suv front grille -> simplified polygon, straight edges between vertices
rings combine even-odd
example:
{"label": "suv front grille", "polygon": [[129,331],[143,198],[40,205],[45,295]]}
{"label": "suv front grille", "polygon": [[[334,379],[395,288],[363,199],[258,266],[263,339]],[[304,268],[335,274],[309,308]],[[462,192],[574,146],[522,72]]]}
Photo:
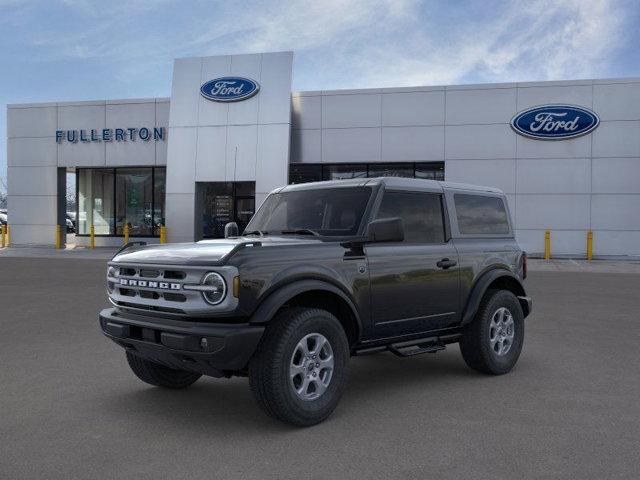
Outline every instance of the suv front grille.
{"label": "suv front grille", "polygon": [[228,287],[232,285],[233,279],[237,274],[237,268],[230,266],[211,267],[199,266],[163,266],[155,264],[145,264],[141,265],[131,264],[110,263],[107,276],[107,288],[110,299],[117,306],[189,316],[208,315],[212,310],[233,309],[237,304],[237,298],[229,291],[223,304],[215,308],[205,301],[201,291],[182,288],[186,285],[199,285],[206,273],[213,270],[218,272],[224,277]]}

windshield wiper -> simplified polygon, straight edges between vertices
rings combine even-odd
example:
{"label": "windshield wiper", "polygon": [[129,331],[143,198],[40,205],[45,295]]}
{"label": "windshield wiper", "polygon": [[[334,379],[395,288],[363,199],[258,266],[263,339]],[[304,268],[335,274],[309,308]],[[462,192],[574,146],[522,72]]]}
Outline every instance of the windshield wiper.
{"label": "windshield wiper", "polygon": [[294,234],[307,235],[320,236],[320,235],[317,231],[310,229],[304,228],[300,228],[302,229],[296,229],[284,230],[279,233],[284,234]]}
{"label": "windshield wiper", "polygon": [[257,230],[253,230],[251,231],[245,232],[244,231],[243,236],[255,235],[259,235],[261,237],[262,237],[269,233],[266,231]]}

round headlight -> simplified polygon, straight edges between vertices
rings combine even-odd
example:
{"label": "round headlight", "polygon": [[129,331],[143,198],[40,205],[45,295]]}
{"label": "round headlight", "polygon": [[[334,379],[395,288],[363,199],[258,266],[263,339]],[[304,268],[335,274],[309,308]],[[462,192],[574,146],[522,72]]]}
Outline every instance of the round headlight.
{"label": "round headlight", "polygon": [[223,278],[220,274],[213,272],[208,272],[203,278],[201,284],[207,289],[202,291],[202,295],[207,302],[212,305],[216,305],[223,301],[226,295],[226,284]]}
{"label": "round headlight", "polygon": [[108,279],[115,278],[116,274],[116,270],[113,266],[109,266],[107,273],[108,278],[107,283],[107,287],[108,293],[112,294],[114,290],[115,285],[116,284]]}

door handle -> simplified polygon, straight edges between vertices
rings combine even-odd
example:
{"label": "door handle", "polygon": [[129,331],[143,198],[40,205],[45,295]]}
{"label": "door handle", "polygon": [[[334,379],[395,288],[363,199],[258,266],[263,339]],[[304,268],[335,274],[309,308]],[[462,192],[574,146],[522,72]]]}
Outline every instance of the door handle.
{"label": "door handle", "polygon": [[437,267],[445,270],[449,268],[457,265],[457,261],[453,260],[451,260],[448,258],[443,258],[443,259],[439,261],[436,263]]}

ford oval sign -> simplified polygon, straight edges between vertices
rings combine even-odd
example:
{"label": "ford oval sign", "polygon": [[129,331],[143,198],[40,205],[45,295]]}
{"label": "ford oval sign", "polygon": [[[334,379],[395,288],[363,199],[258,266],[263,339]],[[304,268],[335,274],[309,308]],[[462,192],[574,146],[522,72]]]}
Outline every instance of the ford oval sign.
{"label": "ford oval sign", "polygon": [[200,90],[202,95],[209,100],[221,102],[230,102],[248,99],[258,93],[260,87],[258,83],[251,79],[239,77],[221,77],[209,81],[202,85]]}
{"label": "ford oval sign", "polygon": [[568,105],[545,105],[532,108],[519,113],[511,121],[512,128],[519,134],[533,139],[550,140],[559,140],[581,136],[593,131],[599,125],[599,118],[595,113],[583,107]]}

